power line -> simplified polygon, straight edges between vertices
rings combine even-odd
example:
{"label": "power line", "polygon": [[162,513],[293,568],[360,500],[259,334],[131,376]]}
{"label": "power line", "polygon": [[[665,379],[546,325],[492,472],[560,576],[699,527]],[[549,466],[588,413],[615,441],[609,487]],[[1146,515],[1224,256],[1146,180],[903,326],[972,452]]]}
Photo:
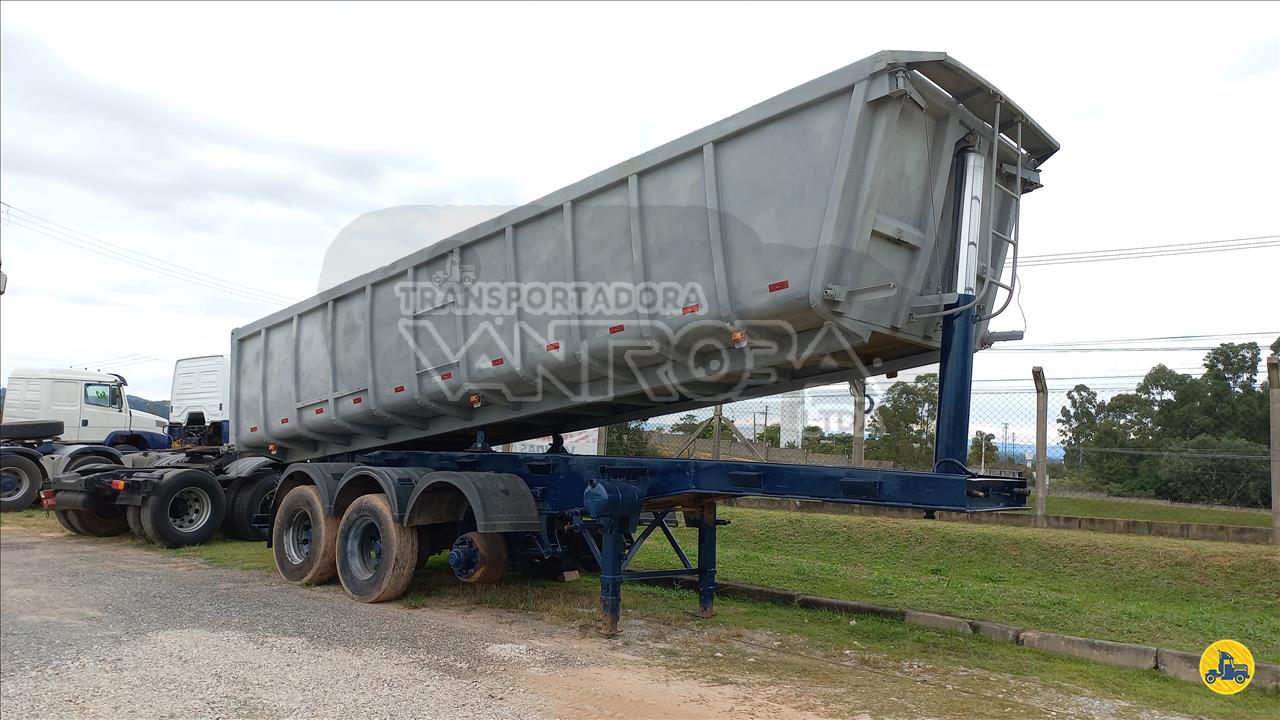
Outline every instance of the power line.
{"label": "power line", "polygon": [[79,249],[98,254],[123,263],[188,283],[267,304],[280,305],[291,304],[294,300],[285,296],[222,279],[160,258],[97,238],[4,203],[0,203],[7,209],[10,223]]}
{"label": "power line", "polygon": [[1187,243],[1142,246],[1026,256],[1020,259],[1018,267],[1030,267],[1164,257],[1280,247],[1280,234]]}

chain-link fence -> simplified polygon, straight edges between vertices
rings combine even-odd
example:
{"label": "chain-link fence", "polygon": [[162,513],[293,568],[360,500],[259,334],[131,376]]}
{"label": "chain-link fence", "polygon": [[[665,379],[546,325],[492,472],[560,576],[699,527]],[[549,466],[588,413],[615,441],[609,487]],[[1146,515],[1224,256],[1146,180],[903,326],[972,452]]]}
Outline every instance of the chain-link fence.
{"label": "chain-link fence", "polygon": [[[1048,439],[1046,450],[1051,491],[1097,493],[1192,503],[1262,507],[1270,506],[1268,387],[1253,373],[1224,378],[1207,373],[1202,377],[1153,371],[1139,383],[1125,386],[1103,377],[1092,382],[1048,377]],[[835,386],[725,404],[718,411],[709,408],[610,427],[608,438],[609,454],[728,459],[784,463],[894,467],[925,470],[932,468],[937,410],[937,375],[924,373],[911,379],[868,384],[862,404],[846,387]],[[985,474],[1031,476],[1035,458],[1036,392],[1029,374],[1026,382],[976,382],[971,401],[969,468]]]}

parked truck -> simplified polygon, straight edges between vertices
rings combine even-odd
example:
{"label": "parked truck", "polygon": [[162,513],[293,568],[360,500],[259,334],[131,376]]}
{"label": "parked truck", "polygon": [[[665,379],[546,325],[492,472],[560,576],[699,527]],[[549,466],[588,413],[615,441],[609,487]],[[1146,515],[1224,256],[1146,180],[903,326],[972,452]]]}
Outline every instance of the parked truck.
{"label": "parked truck", "polygon": [[0,424],[0,511],[22,510],[34,503],[43,484],[56,472],[70,471],[91,463],[121,464],[121,454],[144,449],[162,449],[171,446],[165,418],[131,408],[125,378],[116,374],[57,368],[17,368],[8,377],[4,409],[4,422]]}
{"label": "parked truck", "polygon": [[[1021,197],[1040,186],[1039,166],[1059,149],[1056,142],[998,89],[944,53],[888,51],[854,63],[232,332],[229,373],[229,439],[236,458],[218,470],[223,478],[266,472],[280,477],[270,507],[260,517],[280,575],[292,583],[315,584],[338,578],[349,597],[365,603],[397,598],[426,558],[441,551],[461,582],[495,582],[511,569],[535,574],[584,567],[600,569],[602,632],[616,632],[623,580],[687,575],[698,578],[701,613],[713,611],[719,500],[753,495],[971,512],[1023,507],[1028,492],[1025,479],[981,476],[965,466],[973,354],[1015,288]],[[888,373],[936,362],[941,366],[935,462],[932,472],[724,461],[569,455],[558,441],[539,454],[493,452],[490,445],[712,406],[719,403]],[[44,500],[53,508],[126,508],[154,524],[167,515],[195,523],[219,486],[213,471],[193,466],[87,470],[56,477]],[[679,568],[632,570],[634,554],[656,532],[674,547]],[[676,512],[698,531],[696,560],[691,561],[665,523]]]}

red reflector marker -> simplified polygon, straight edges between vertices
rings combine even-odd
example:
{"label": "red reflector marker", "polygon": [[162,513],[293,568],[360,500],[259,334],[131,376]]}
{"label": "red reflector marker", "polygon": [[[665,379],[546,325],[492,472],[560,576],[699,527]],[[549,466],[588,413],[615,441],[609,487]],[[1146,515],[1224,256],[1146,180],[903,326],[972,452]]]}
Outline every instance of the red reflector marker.
{"label": "red reflector marker", "polygon": [[477,394],[472,394],[469,398],[470,404],[474,407],[479,407],[481,404],[481,395]]}
{"label": "red reflector marker", "polygon": [[618,325],[612,326],[608,329],[608,334],[616,334],[624,331],[625,327],[622,323]]}
{"label": "red reflector marker", "polygon": [[280,424],[288,424],[289,420],[289,418],[285,417],[287,418],[283,418],[280,420]]}
{"label": "red reflector marker", "polygon": [[324,413],[324,408],[322,407],[316,407],[314,411],[315,415],[320,415]]}
{"label": "red reflector marker", "polygon": [[789,280],[781,280],[768,285],[768,292],[775,292],[789,288]]}
{"label": "red reflector marker", "polygon": [[250,426],[249,428],[249,432],[254,433],[258,431],[258,426]]}
{"label": "red reflector marker", "polygon": [[682,308],[682,315],[687,315],[696,313],[700,311],[700,304],[692,304]]}
{"label": "red reflector marker", "polygon": [[446,381],[450,380],[453,376],[452,372],[445,372],[439,375],[439,379],[442,381]]}
{"label": "red reflector marker", "polygon": [[560,342],[556,341],[557,342],[548,343],[545,347],[548,352],[552,352],[560,349]]}
{"label": "red reflector marker", "polygon": [[398,385],[393,388],[394,393],[401,393],[405,391],[405,386],[403,385]]}
{"label": "red reflector marker", "polygon": [[499,357],[491,360],[491,366],[496,367],[500,366],[504,364],[504,358]]}
{"label": "red reflector marker", "polygon": [[364,401],[362,397],[354,397],[352,400],[352,404],[360,404]]}
{"label": "red reflector marker", "polygon": [[111,481],[110,486],[111,484],[112,489],[119,491],[123,491],[125,487],[126,483],[123,479],[116,479]]}

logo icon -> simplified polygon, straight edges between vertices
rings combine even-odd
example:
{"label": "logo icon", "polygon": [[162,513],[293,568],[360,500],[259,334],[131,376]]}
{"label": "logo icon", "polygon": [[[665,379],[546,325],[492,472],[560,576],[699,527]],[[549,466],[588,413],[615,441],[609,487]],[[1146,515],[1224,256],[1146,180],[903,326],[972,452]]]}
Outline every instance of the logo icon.
{"label": "logo icon", "polygon": [[1244,645],[1234,640],[1226,639],[1214,642],[1203,651],[1198,667],[1203,681],[1214,692],[1224,695],[1235,694],[1246,688],[1253,679],[1255,664],[1252,654]]}

